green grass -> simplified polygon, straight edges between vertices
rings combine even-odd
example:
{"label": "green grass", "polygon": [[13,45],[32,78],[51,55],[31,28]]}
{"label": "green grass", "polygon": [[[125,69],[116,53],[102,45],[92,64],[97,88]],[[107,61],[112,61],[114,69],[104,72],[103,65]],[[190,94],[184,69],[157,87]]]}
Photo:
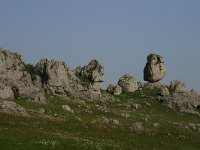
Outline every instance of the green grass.
{"label": "green grass", "polygon": [[[47,104],[41,104],[30,102],[23,100],[15,100],[15,102],[26,108],[31,116],[22,116],[0,112],[0,149],[4,150],[5,149],[50,149],[89,150],[132,150],[136,149],[149,150],[153,149],[164,150],[178,149],[182,150],[199,149],[200,145],[200,133],[199,129],[185,128],[189,123],[200,124],[200,117],[193,115],[182,113],[178,111],[170,109],[157,102],[148,97],[157,95],[159,91],[153,90],[148,90],[144,91],[138,91],[134,93],[123,93],[119,96],[116,96],[117,101],[104,103],[96,101],[97,102],[64,99],[58,97],[48,96]],[[137,109],[129,108],[126,105],[130,103],[136,103],[141,105],[141,108]],[[69,105],[74,111],[74,113],[67,112],[62,109],[62,105]],[[142,123],[142,130],[133,129],[133,124],[138,122]],[[105,122],[103,118],[119,120],[119,125],[112,122]],[[45,113],[43,114],[35,113],[41,108],[45,108]],[[128,113],[130,116],[126,118],[122,116],[122,113]],[[158,127],[154,127],[154,123],[158,123]],[[101,108],[105,108],[109,111],[105,111]],[[145,97],[141,95],[147,95]]]}

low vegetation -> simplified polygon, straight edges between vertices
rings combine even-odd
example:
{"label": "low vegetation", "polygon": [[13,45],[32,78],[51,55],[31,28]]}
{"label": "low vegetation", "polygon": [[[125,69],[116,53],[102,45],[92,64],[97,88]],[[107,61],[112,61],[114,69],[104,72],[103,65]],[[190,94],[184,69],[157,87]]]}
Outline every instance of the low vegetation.
{"label": "low vegetation", "polygon": [[[86,100],[88,101],[66,99],[48,95],[47,98],[48,99],[47,104],[42,104],[34,103],[22,100],[15,100],[16,103],[26,108],[29,115],[25,116],[3,113],[5,112],[0,112],[0,150],[17,149],[47,149],[94,150],[130,150],[137,149],[148,150],[155,149],[170,150],[175,149],[198,150],[200,146],[200,117],[193,115],[182,113],[181,112],[167,108],[153,99],[159,92],[155,90],[147,90],[145,91],[138,91],[134,93],[123,93],[119,96],[114,97],[118,100],[114,102],[105,102]],[[61,108],[63,105],[67,105],[72,111],[67,111]]]}

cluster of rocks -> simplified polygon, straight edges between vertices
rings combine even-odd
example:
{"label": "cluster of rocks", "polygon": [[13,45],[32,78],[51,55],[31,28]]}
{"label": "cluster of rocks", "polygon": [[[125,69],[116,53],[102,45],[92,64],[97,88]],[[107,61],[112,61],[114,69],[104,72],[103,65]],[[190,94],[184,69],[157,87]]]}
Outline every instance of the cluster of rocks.
{"label": "cluster of rocks", "polygon": [[158,100],[163,103],[170,108],[174,109],[178,109],[177,108],[182,112],[192,113],[195,114],[200,115],[198,111],[196,110],[200,108],[200,94],[196,91],[192,89],[191,91],[187,91],[186,85],[184,82],[177,80],[173,80],[175,81],[171,81],[169,86],[162,86],[162,88],[160,88],[160,96],[162,97],[158,97]]}
{"label": "cluster of rocks", "polygon": [[[4,49],[0,49],[0,99],[18,99],[20,98],[30,100],[36,102],[45,103],[46,101],[45,94],[47,93],[60,96],[74,98],[92,98],[97,99],[101,97],[101,93],[100,91],[102,83],[104,80],[104,69],[102,65],[96,60],[92,60],[89,64],[80,69],[80,72],[75,72],[71,71],[67,65],[63,62],[53,60],[43,59],[38,62],[35,67],[31,65],[26,65],[24,59],[20,54],[14,53]],[[82,81],[82,78],[86,78],[87,82]]]}
{"label": "cluster of rocks", "polygon": [[120,78],[117,85],[109,84],[108,89],[107,87],[107,91],[114,94],[115,95],[119,95],[123,92],[127,93],[136,92],[134,91],[138,90],[139,86],[137,80],[132,76],[128,74],[126,74],[121,77]]}
{"label": "cluster of rocks", "polygon": [[[102,84],[104,80],[104,67],[96,60],[92,60],[86,65],[82,67],[77,67],[76,69],[72,70],[63,62],[45,59],[40,60],[35,66],[25,64],[23,57],[20,54],[14,53],[4,49],[0,49],[0,99],[8,100],[9,99],[24,99],[35,102],[46,103],[45,93],[54,95],[76,99],[84,99],[113,100],[111,96],[106,94],[102,95],[101,90]],[[144,89],[157,89],[161,92],[158,100],[161,101],[169,107],[174,108],[178,107],[181,111],[197,113],[196,109],[200,108],[200,94],[193,90],[189,93],[184,82],[178,80],[172,81],[169,86],[162,84],[158,81],[162,80],[165,75],[167,70],[166,65],[162,57],[156,54],[151,54],[147,56],[147,62],[144,68],[144,80],[149,82],[145,84],[137,81],[133,76],[126,74],[120,77],[116,85],[110,84],[107,89],[108,92],[119,96],[122,92],[129,93]],[[62,106],[67,111],[71,110],[66,106]],[[2,104],[3,107],[7,105]]]}
{"label": "cluster of rocks", "polygon": [[120,78],[117,85],[114,85],[110,84],[107,89],[107,91],[114,94],[115,95],[120,95],[122,91],[125,92],[134,92],[139,89],[141,90],[143,88],[155,88],[155,85],[159,84],[158,85],[160,88],[160,84],[158,81],[162,80],[165,75],[167,71],[166,65],[163,59],[160,55],[155,54],[151,54],[147,56],[147,62],[145,67],[144,68],[144,80],[149,82],[150,83],[155,83],[153,84],[146,84],[145,86],[140,82],[136,81],[136,79],[132,76],[128,74],[126,74]]}

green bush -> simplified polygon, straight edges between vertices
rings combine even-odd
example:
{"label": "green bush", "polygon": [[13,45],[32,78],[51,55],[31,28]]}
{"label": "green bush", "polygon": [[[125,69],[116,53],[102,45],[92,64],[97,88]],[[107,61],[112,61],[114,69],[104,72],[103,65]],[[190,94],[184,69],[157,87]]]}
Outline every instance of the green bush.
{"label": "green bush", "polygon": [[29,74],[30,72],[31,78],[33,81],[37,79],[36,78],[37,73],[35,69],[35,68],[36,67],[31,64],[26,64],[25,67],[26,70]]}

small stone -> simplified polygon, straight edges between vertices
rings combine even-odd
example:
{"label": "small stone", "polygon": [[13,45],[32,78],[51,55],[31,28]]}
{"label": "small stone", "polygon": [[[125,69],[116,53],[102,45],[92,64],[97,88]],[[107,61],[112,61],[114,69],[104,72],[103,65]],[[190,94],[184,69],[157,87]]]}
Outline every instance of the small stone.
{"label": "small stone", "polygon": [[108,88],[107,89],[108,92],[113,94],[116,95],[120,95],[122,93],[122,89],[119,85],[115,85],[109,84]]}
{"label": "small stone", "polygon": [[67,112],[74,113],[74,111],[67,105],[62,105],[63,110],[65,110]]}
{"label": "small stone", "polygon": [[45,113],[45,109],[43,108],[39,108],[38,113],[43,114]]}
{"label": "small stone", "polygon": [[158,128],[159,126],[159,124],[158,123],[154,123],[153,126],[154,128]]}
{"label": "small stone", "polygon": [[126,103],[127,108],[132,108],[137,110],[137,109],[141,108],[141,105],[136,103],[130,102],[127,104]]}

